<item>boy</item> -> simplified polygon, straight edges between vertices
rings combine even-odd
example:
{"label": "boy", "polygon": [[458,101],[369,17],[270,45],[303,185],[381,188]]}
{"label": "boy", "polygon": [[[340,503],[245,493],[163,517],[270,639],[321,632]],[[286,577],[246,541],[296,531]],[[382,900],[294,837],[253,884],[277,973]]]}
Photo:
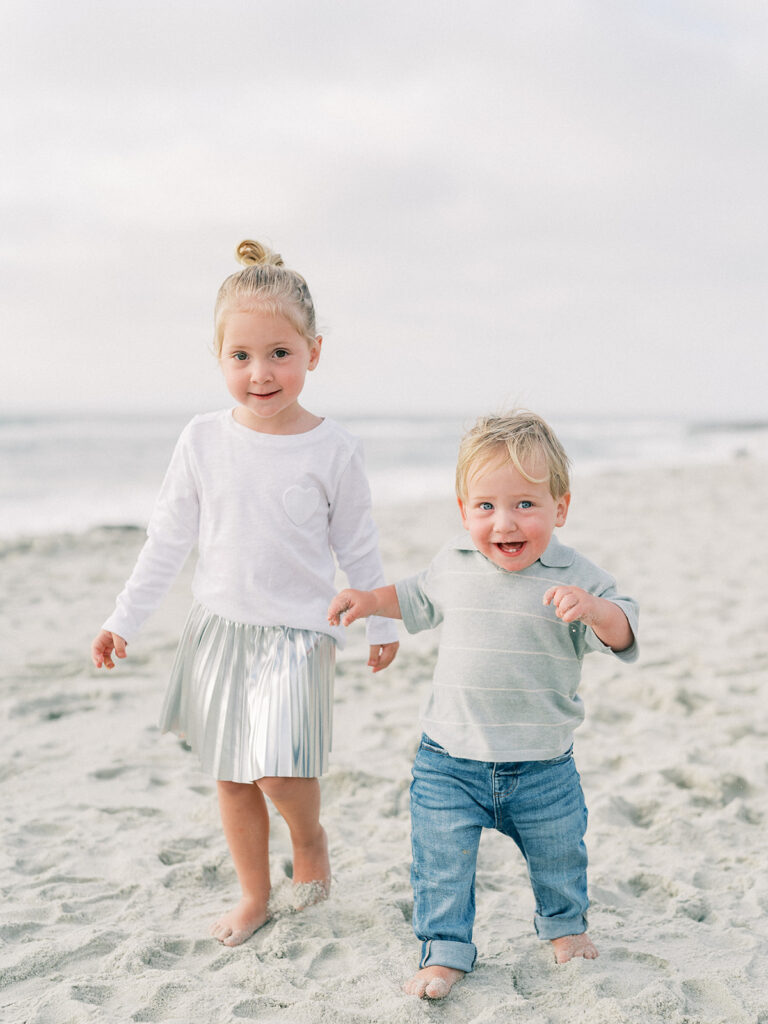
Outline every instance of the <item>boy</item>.
{"label": "boy", "polygon": [[463,524],[470,534],[443,547],[426,571],[396,584],[367,592],[344,589],[330,604],[329,621],[346,625],[370,614],[402,619],[409,633],[443,624],[432,689],[422,720],[424,734],[414,763],[411,796],[414,907],[413,926],[423,945],[419,972],[405,985],[408,993],[440,999],[475,963],[476,949],[472,942],[476,856],[482,827],[496,828],[513,839],[525,857],[536,902],[535,926],[539,937],[552,942],[557,963],[599,955],[587,934],[586,833],[587,813],[572,753],[573,730],[584,717],[577,692],[583,655],[592,649],[612,653],[624,661],[636,660],[637,604],[618,594],[612,577],[552,536],[555,528],[565,523],[570,500],[567,457],[551,428],[533,413],[517,412],[480,420],[461,442],[455,486]]}

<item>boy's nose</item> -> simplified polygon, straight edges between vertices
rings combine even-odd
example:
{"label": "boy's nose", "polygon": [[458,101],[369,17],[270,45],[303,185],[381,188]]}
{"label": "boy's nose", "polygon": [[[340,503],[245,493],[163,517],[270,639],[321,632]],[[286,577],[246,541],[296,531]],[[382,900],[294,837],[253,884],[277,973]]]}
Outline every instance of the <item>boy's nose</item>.
{"label": "boy's nose", "polygon": [[495,521],[495,525],[497,532],[514,533],[518,528],[516,518],[513,512],[501,510],[497,511],[497,515]]}

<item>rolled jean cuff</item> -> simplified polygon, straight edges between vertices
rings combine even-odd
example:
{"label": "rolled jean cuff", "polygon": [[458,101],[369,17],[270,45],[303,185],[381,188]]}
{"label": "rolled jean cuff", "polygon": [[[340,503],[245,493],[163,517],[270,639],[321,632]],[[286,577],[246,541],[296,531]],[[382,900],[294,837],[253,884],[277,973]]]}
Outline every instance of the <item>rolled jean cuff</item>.
{"label": "rolled jean cuff", "polygon": [[586,916],[580,914],[567,917],[559,917],[547,918],[535,914],[534,923],[538,937],[543,940],[550,940],[570,935],[582,934],[587,931],[587,921]]}
{"label": "rolled jean cuff", "polygon": [[422,943],[422,954],[419,966],[422,968],[427,966],[436,965],[453,968],[468,973],[472,971],[476,958],[477,952],[474,944],[448,940],[428,940]]}

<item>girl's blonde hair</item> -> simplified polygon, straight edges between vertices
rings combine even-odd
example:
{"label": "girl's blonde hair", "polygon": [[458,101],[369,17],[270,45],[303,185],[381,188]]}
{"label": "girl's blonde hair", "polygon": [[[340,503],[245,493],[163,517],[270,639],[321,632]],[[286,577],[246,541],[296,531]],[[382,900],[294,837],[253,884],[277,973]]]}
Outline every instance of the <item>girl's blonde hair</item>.
{"label": "girl's blonde hair", "polygon": [[229,276],[220,287],[217,297],[214,315],[215,327],[214,348],[217,358],[221,355],[226,314],[234,310],[247,312],[263,311],[284,317],[311,344],[316,340],[316,326],[314,306],[306,281],[301,275],[285,266],[282,256],[257,241],[244,239],[236,248],[236,258],[245,268]]}
{"label": "girl's blonde hair", "polygon": [[[526,410],[514,410],[506,414],[480,418],[462,439],[459,450],[456,474],[456,492],[461,502],[466,502],[470,480],[495,463],[509,461],[523,477],[533,483],[548,483],[551,494],[557,501],[569,492],[569,459],[551,427],[540,417]],[[527,469],[538,457],[543,455],[547,468],[547,475],[541,478],[532,477]]]}

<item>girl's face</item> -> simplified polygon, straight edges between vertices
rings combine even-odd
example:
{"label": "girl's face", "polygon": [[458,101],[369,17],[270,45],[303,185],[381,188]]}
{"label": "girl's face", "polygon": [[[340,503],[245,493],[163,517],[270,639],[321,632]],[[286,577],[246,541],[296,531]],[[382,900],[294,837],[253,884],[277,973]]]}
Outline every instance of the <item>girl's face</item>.
{"label": "girl's face", "polygon": [[263,311],[250,312],[234,310],[227,314],[224,325],[220,363],[227,388],[240,406],[235,415],[238,421],[254,430],[275,434],[301,432],[308,427],[306,423],[308,414],[298,403],[307,372],[315,368],[319,360],[322,338],[318,336],[311,345],[284,317]]}

